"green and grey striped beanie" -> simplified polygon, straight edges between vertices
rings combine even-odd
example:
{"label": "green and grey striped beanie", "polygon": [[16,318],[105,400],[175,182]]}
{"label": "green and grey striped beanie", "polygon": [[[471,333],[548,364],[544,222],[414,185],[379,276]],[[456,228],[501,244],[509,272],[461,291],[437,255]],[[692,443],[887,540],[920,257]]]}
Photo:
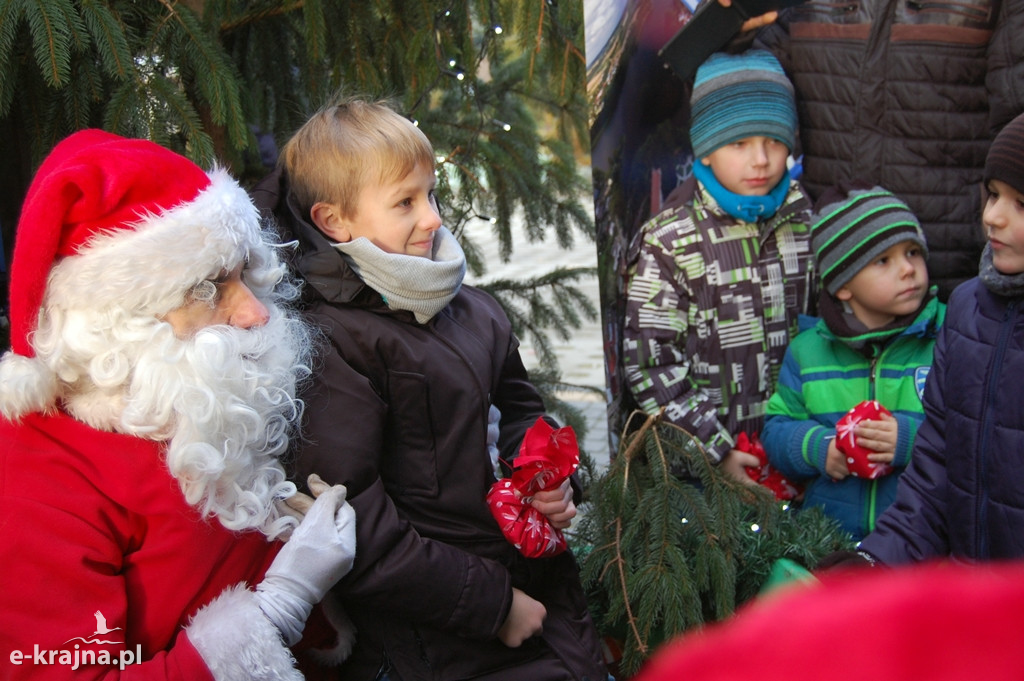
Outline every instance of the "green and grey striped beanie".
{"label": "green and grey striped beanie", "polygon": [[696,74],[690,102],[691,113],[690,134],[691,146],[696,158],[703,158],[720,147],[748,137],[761,136],[777,139],[792,150],[795,142],[797,119],[794,89],[777,59],[767,50],[755,49],[739,54],[715,53],[702,63]]}
{"label": "green and grey striped beanie", "polygon": [[918,221],[907,205],[890,192],[881,187],[846,185],[829,189],[819,200],[812,215],[812,243],[822,284],[829,294],[833,295],[874,259],[894,245],[906,241],[915,241],[927,257],[926,239]]}

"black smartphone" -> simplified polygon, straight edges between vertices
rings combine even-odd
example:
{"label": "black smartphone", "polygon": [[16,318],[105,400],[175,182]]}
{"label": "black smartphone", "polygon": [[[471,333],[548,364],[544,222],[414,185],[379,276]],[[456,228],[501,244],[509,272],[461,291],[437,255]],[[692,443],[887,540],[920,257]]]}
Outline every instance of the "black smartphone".
{"label": "black smartphone", "polygon": [[726,46],[739,31],[742,25],[747,19],[803,3],[807,0],[733,0],[730,7],[724,7],[716,0],[703,0],[691,18],[659,51],[659,55],[680,79],[687,81],[692,80],[698,67],[712,54]]}

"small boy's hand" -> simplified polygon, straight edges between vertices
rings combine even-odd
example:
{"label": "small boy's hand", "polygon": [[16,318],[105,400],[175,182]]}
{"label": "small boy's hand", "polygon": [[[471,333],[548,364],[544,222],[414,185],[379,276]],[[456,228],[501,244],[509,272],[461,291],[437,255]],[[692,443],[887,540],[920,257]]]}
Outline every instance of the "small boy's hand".
{"label": "small boy's hand", "polygon": [[893,461],[897,442],[898,426],[896,419],[887,415],[882,415],[881,420],[869,420],[861,421],[856,427],[854,432],[858,444],[875,452],[867,457],[870,462],[877,463],[889,463]]}
{"label": "small boy's hand", "polygon": [[507,646],[513,648],[519,647],[526,640],[543,632],[543,623],[547,613],[544,605],[517,588],[513,588],[512,604],[509,613],[498,634],[498,638]]}
{"label": "small boy's hand", "polygon": [[573,492],[569,479],[566,479],[559,487],[551,490],[536,492],[529,502],[537,511],[546,516],[551,526],[557,529],[566,529],[570,527],[572,519],[576,516],[577,511],[573,501]]}
{"label": "small boy's hand", "polygon": [[720,463],[722,469],[727,475],[740,482],[752,486],[757,486],[758,483],[751,478],[746,472],[747,467],[755,468],[761,465],[758,458],[752,454],[736,449],[732,449],[726,455]]}
{"label": "small boy's hand", "polygon": [[825,471],[828,476],[837,481],[842,480],[850,475],[846,457],[836,446],[836,441],[833,437],[829,442],[825,466]]}

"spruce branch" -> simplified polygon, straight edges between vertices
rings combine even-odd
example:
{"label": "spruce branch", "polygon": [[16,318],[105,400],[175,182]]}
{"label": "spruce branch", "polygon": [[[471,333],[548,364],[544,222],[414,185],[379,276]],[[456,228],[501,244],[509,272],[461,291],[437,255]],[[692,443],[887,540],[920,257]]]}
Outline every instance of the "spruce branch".
{"label": "spruce branch", "polygon": [[665,421],[664,414],[646,415],[636,412],[628,417],[618,454],[604,474],[593,483],[574,542],[582,558],[581,573],[595,619],[606,634],[623,640],[623,657],[619,670],[627,677],[637,671],[653,650],[672,637],[731,616],[737,607],[757,596],[776,559],[787,557],[811,568],[828,552],[853,547],[850,537],[817,509],[794,510],[777,501],[766,488],[746,486],[721,472],[704,446],[682,429]]}

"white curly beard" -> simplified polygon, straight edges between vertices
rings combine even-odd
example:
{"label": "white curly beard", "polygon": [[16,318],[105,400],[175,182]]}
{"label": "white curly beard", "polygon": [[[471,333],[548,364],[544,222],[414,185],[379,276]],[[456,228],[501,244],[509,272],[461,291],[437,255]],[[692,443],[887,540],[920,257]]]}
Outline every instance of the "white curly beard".
{"label": "white curly beard", "polygon": [[[252,329],[212,326],[185,340],[176,338],[170,325],[155,319],[137,319],[121,324],[96,324],[69,312],[65,327],[80,329],[75,349],[64,346],[59,371],[64,387],[61,401],[72,416],[94,427],[167,442],[166,461],[168,469],[177,480],[187,501],[206,515],[215,515],[224,526],[233,530],[258,529],[272,538],[295,526],[293,518],[280,515],[273,503],[294,493],[296,487],[287,481],[279,459],[301,414],[302,403],[296,399],[296,385],[308,372],[309,332],[301,322],[284,314],[278,306],[270,304],[271,320],[264,326]],[[73,356],[82,357],[79,364],[68,360]],[[108,325],[106,333],[95,330]]]}

